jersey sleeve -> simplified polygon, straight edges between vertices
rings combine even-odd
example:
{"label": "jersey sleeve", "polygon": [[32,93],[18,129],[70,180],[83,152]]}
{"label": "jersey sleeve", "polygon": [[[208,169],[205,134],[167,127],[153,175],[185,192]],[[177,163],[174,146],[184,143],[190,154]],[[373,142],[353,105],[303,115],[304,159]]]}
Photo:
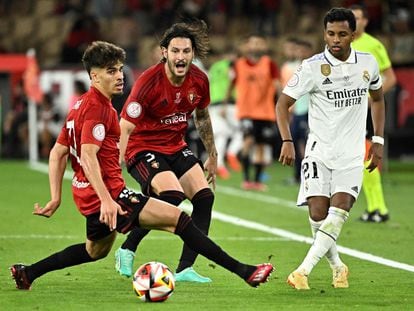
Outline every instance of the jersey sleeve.
{"label": "jersey sleeve", "polygon": [[68,130],[66,128],[66,122],[65,122],[57,138],[56,142],[60,144],[65,146],[69,146],[70,144],[68,138]]}
{"label": "jersey sleeve", "polygon": [[149,94],[147,93],[142,96],[137,94],[142,94],[143,90],[143,85],[141,76],[135,83],[125,103],[121,112],[120,117],[134,124],[136,124],[138,120],[142,118],[144,114],[144,109],[145,101],[140,98],[144,98]]}
{"label": "jersey sleeve", "polygon": [[283,93],[295,99],[297,99],[304,95],[308,93],[312,90],[314,85],[314,81],[312,71],[310,66],[305,59],[297,69],[290,79],[288,81],[286,85],[283,90]]}
{"label": "jersey sleeve", "polygon": [[81,137],[81,144],[94,144],[100,147],[102,143],[105,138],[107,130],[111,123],[109,116],[109,114],[102,111],[98,111],[95,109],[90,109],[84,114],[84,119],[82,124]]}
{"label": "jersey sleeve", "polygon": [[204,80],[203,78],[203,82],[201,86],[201,94],[202,98],[199,103],[198,108],[203,109],[207,107],[210,103],[210,90],[209,81],[206,75]]}
{"label": "jersey sleeve", "polygon": [[377,62],[373,58],[373,67],[372,76],[370,82],[369,89],[372,90],[378,90],[382,85],[382,79],[380,74],[380,70]]}

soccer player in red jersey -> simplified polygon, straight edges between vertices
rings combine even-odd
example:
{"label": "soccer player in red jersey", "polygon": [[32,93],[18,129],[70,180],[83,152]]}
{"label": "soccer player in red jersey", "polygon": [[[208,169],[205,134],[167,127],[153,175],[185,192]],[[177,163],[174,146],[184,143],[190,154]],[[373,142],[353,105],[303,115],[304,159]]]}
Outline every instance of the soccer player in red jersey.
{"label": "soccer player in red jersey", "polygon": [[87,238],[85,243],[73,245],[31,265],[14,264],[10,269],[18,289],[29,290],[33,281],[48,272],[101,259],[107,256],[116,238],[116,232],[124,233],[138,226],[148,229],[159,229],[178,235],[189,247],[244,279],[250,285],[255,287],[266,281],[273,270],[272,264],[263,264],[255,266],[243,264],[228,255],[196,227],[188,215],[169,203],[145,196],[127,189],[121,174],[118,144],[120,137],[120,129],[116,111],[111,104],[111,98],[123,91],[123,66],[126,51],[110,43],[97,41],[89,45],[83,56],[83,63],[90,76],[92,85],[89,91],[80,98],[68,115],[65,124],[50,154],[49,163],[49,175],[51,198],[43,208],[36,202],[33,214],[48,217],[53,215],[61,203],[62,182],[68,158],[70,158],[74,175],[72,181],[72,189],[74,200],[79,211],[86,219]]}
{"label": "soccer player in red jersey", "polygon": [[[138,181],[144,194],[152,196],[177,206],[188,197],[193,206],[192,218],[197,227],[204,233],[208,234],[214,195],[208,184],[215,186],[217,163],[217,153],[208,108],[210,102],[209,83],[206,74],[192,63],[194,57],[201,59],[205,57],[208,51],[207,25],[202,21],[196,20],[189,23],[177,23],[170,27],[161,38],[160,45],[163,59],[158,63],[146,70],[136,81],[121,113],[121,140],[120,144],[121,160],[125,159],[129,173]],[[135,252],[140,241],[149,231],[138,227],[130,233],[127,239],[116,252],[116,269],[120,274],[128,277],[132,275]],[[199,275],[192,267],[197,255],[185,244],[175,276],[177,281],[211,282],[210,278]],[[208,173],[206,178],[200,161],[189,148],[184,139],[188,124],[186,123],[195,111],[195,124],[201,139],[206,149],[208,157],[203,168]]]}

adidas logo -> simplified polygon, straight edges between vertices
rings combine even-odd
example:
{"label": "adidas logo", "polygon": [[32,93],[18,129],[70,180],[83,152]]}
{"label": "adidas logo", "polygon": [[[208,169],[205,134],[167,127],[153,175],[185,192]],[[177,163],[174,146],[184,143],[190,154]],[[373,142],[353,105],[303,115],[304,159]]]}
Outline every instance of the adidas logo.
{"label": "adidas logo", "polygon": [[356,186],[352,187],[351,190],[352,190],[357,193],[358,193],[358,187]]}
{"label": "adidas logo", "polygon": [[322,85],[331,84],[332,84],[332,81],[328,78],[326,78],[322,83]]}

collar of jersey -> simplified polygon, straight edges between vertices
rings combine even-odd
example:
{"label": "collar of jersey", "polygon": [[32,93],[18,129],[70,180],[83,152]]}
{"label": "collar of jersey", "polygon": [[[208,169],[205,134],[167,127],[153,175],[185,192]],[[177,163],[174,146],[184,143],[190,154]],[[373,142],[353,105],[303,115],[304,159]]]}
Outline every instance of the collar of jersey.
{"label": "collar of jersey", "polygon": [[96,88],[92,86],[91,87],[92,92],[94,92],[96,96],[100,98],[102,102],[103,102],[108,105],[111,105],[111,101],[105,96]]}
{"label": "collar of jersey", "polygon": [[357,63],[357,58],[355,50],[351,48],[351,52],[347,60],[346,61],[342,61],[334,57],[329,51],[327,45],[325,48],[324,54],[325,58],[332,66],[336,66],[347,63],[349,64],[353,64]]}

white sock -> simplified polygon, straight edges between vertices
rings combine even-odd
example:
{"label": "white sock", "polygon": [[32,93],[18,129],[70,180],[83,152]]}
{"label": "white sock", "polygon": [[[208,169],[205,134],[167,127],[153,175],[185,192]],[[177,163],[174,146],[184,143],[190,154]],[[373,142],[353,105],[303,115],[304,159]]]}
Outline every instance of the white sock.
{"label": "white sock", "polygon": [[[334,269],[343,266],[343,263],[340,258],[339,255],[336,244],[336,240],[335,243],[329,249],[325,255],[328,261],[331,268]],[[315,239],[315,235],[324,221],[324,220],[319,221],[315,221],[309,217],[309,221],[311,226],[312,235]]]}
{"label": "white sock", "polygon": [[297,270],[300,271],[306,275],[309,275],[313,269],[323,256],[325,256],[328,251],[334,244],[339,235],[343,225],[348,217],[349,213],[344,210],[331,206],[328,211],[328,215],[324,221],[323,221],[315,235],[315,239],[304,260]]}

